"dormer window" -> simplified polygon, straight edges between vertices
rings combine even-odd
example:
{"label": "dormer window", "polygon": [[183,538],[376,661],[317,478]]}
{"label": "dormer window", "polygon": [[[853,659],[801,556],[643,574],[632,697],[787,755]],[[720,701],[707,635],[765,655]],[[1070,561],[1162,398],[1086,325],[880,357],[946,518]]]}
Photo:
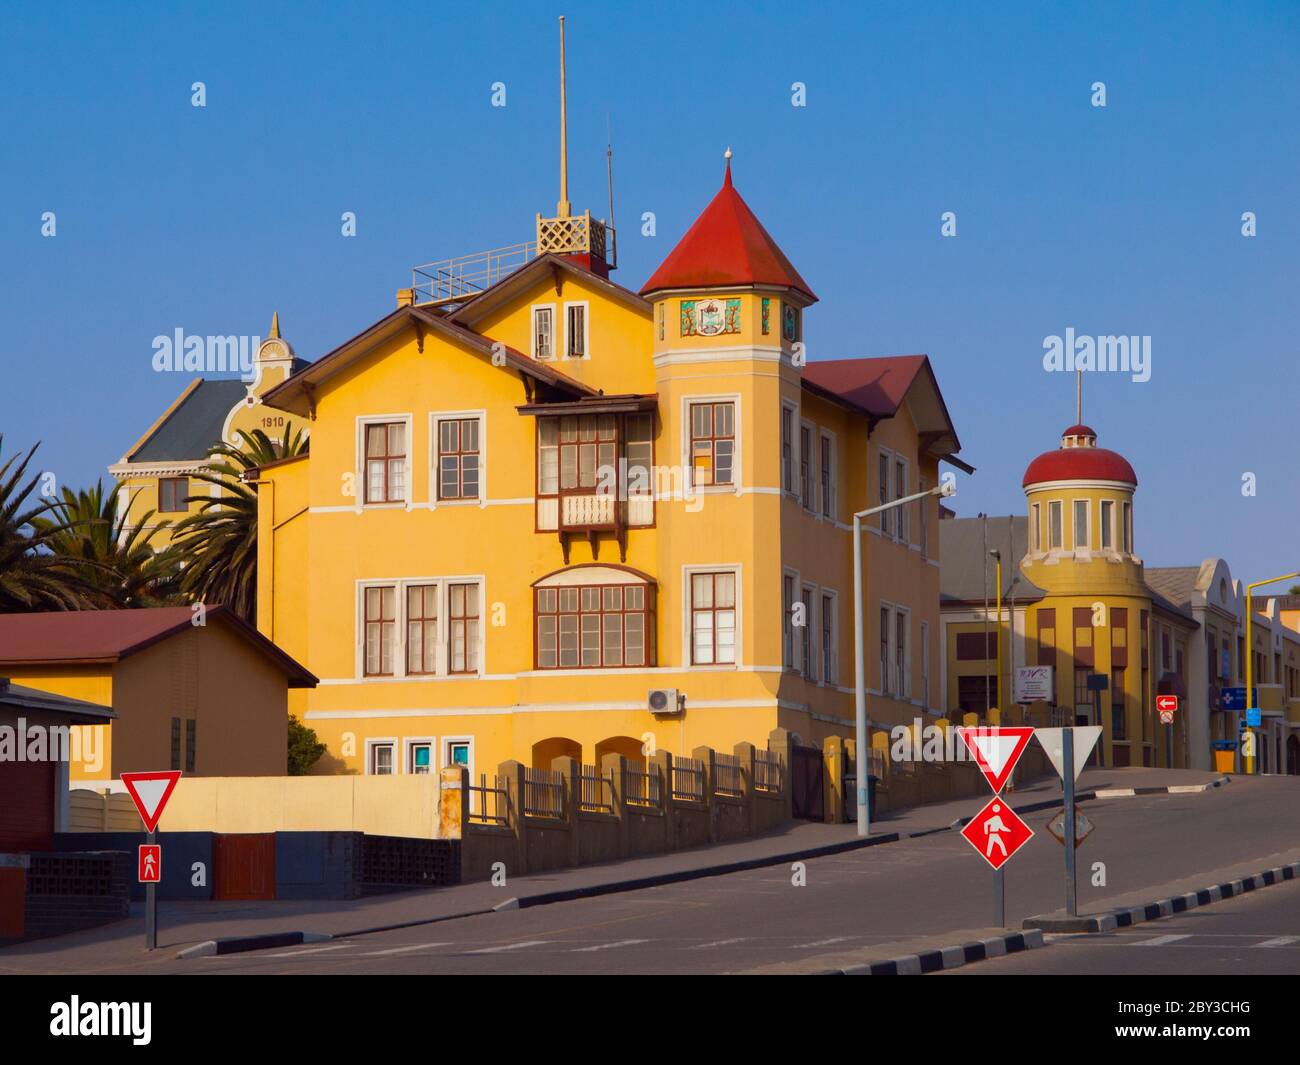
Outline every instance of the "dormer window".
{"label": "dormer window", "polygon": [[555,308],[551,305],[533,306],[533,328],[532,332],[533,358],[541,360],[555,358],[554,329]]}

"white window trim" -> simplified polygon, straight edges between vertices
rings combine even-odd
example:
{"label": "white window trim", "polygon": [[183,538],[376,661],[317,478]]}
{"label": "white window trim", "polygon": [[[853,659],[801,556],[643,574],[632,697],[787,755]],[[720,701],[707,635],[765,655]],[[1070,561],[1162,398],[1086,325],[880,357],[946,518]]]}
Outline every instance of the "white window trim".
{"label": "white window trim", "polygon": [[[486,594],[486,579],[484,575],[449,576],[372,579],[360,579],[356,581],[354,616],[355,634],[355,678],[358,683],[391,682],[397,680],[424,681],[432,679],[429,674],[407,674],[407,588],[414,585],[437,585],[439,638],[433,678],[458,680],[482,677],[486,672],[486,632],[488,625],[488,604]],[[396,638],[393,674],[384,676],[366,676],[365,671],[365,590],[373,587],[395,587],[397,599]],[[477,670],[469,673],[451,673],[449,669],[449,646],[450,623],[448,615],[450,584],[477,584],[479,589],[479,627],[477,653]]]}
{"label": "white window trim", "polygon": [[[485,409],[456,411],[432,411],[429,416],[429,505],[431,509],[448,506],[486,506],[487,497],[487,413]],[[479,482],[478,497],[471,499],[445,500],[439,499],[440,485],[440,472],[438,460],[440,436],[440,422],[447,420],[462,420],[471,418],[478,419],[479,453]]]}
{"label": "white window trim", "polygon": [[[365,776],[376,775],[399,775],[401,768],[398,762],[398,758],[400,747],[397,737],[378,737],[365,739]],[[373,750],[381,746],[388,746],[392,748],[393,758],[393,774],[378,774],[373,771]]]}
{"label": "white window trim", "polygon": [[785,598],[785,578],[793,579],[793,595],[791,601],[791,612],[798,601],[802,582],[798,571],[789,567],[783,567],[780,594],[782,610],[781,643],[781,668],[783,672],[801,673],[800,653],[801,649],[801,641],[791,619],[791,657],[788,665],[785,659],[785,621],[786,617]]}
{"label": "white window trim", "polygon": [[[558,320],[558,308],[556,302],[547,303],[531,304],[530,309],[530,353],[535,360],[542,361],[557,361],[559,357],[561,330]],[[543,309],[549,310],[551,314],[551,337],[552,351],[549,356],[542,356],[537,353],[537,327],[536,322],[537,312]]]}
{"label": "white window trim", "polygon": [[1130,500],[1122,500],[1119,519],[1121,524],[1121,539],[1120,550],[1124,553],[1132,555],[1135,551],[1135,532],[1133,526],[1133,508]]}
{"label": "white window trim", "polygon": [[[1097,550],[1114,553],[1119,550],[1116,534],[1117,512],[1116,500],[1103,499],[1098,501],[1098,526],[1099,524]],[[1107,504],[1110,508],[1110,520],[1106,521],[1103,517]],[[1108,532],[1110,542],[1108,545],[1103,542]]]}
{"label": "white window trim", "polygon": [[411,767],[411,761],[412,749],[417,746],[426,745],[430,747],[430,775],[436,776],[438,769],[436,757],[438,747],[437,738],[433,736],[402,737],[402,755],[401,772],[410,775],[416,775]]}
{"label": "white window trim", "polygon": [[[356,470],[354,486],[356,510],[410,509],[413,499],[413,464],[412,459],[414,451],[413,416],[410,412],[378,415],[362,415],[356,417]],[[405,492],[403,500],[378,503],[366,503],[367,488],[365,444],[366,428],[372,425],[393,423],[402,421],[406,431]]]}
{"label": "white window trim", "polygon": [[920,636],[922,651],[922,685],[921,702],[923,709],[929,710],[930,705],[930,692],[931,670],[929,634],[930,626],[928,620],[921,620],[920,625]]}
{"label": "white window trim", "polygon": [[[1085,497],[1071,497],[1071,527],[1072,551],[1084,550],[1091,552],[1093,548],[1093,519],[1091,501]],[[1085,514],[1085,543],[1081,545],[1078,540],[1077,517],[1077,508],[1080,503],[1084,504]]]}
{"label": "white window trim", "polygon": [[801,418],[798,424],[798,434],[797,449],[802,466],[802,440],[803,430],[807,429],[811,453],[808,457],[809,477],[808,500],[800,499],[800,504],[809,514],[818,514],[818,490],[819,486],[818,471],[818,444],[819,436],[816,425],[812,421]]}
{"label": "white window trim", "polygon": [[[839,637],[840,639],[839,602],[838,591],[823,586],[820,590],[817,602],[819,612],[817,622],[820,636],[822,599],[829,598],[831,602],[831,654],[832,658],[830,676],[819,677],[819,684],[833,687],[838,685],[840,676],[838,657]],[[821,656],[822,674],[826,673],[824,657],[825,646],[819,646],[818,652]]]}
{"label": "white window trim", "polygon": [[[681,579],[683,611],[680,669],[687,671],[734,671],[743,668],[743,623],[742,598],[743,594],[742,565],[734,563],[722,563],[709,565],[683,565]],[[735,583],[735,637],[736,659],[734,663],[695,665],[692,661],[692,617],[691,576],[700,573],[732,573]]]}
{"label": "white window trim", "polygon": [[[913,655],[912,620],[912,608],[881,599],[877,604],[877,612],[887,609],[889,618],[889,630],[887,636],[888,669],[891,677],[882,678],[883,694],[901,701],[911,700],[914,686],[911,679]],[[906,617],[903,677],[897,678],[901,683],[896,686],[889,682],[895,679],[892,672],[897,668],[897,651],[898,619],[900,615]]]}
{"label": "white window trim", "polygon": [[1042,515],[1040,502],[1032,502],[1030,506],[1029,518],[1031,541],[1031,554],[1040,554],[1042,550]]}
{"label": "white window trim", "polygon": [[822,427],[818,434],[818,447],[819,475],[818,484],[820,488],[820,441],[828,440],[830,444],[829,454],[830,460],[827,481],[829,500],[819,500],[818,516],[824,520],[832,522],[838,521],[838,495],[836,479],[838,472],[838,439],[835,431]]}
{"label": "white window trim", "polygon": [[[800,589],[809,596],[808,615],[804,620],[808,630],[808,648],[811,662],[801,662],[800,674],[809,682],[820,683],[819,655],[820,651],[819,631],[820,627],[820,604],[819,586],[809,582],[801,582]],[[800,638],[799,645],[801,658],[803,642]]]}
{"label": "white window trim", "polygon": [[[908,459],[895,452],[891,464],[891,477],[892,493],[890,500],[904,498],[911,493],[911,465]],[[894,525],[893,536],[896,542],[911,545],[912,530],[907,507],[896,507],[894,511]],[[897,485],[897,471],[900,464],[903,469],[904,486],[900,495]],[[906,536],[903,535],[901,526],[905,523],[907,527]]]}
{"label": "white window trim", "polygon": [[733,454],[733,482],[729,485],[690,486],[690,494],[739,494],[743,484],[742,407],[740,393],[720,393],[716,394],[692,394],[681,397],[680,414],[681,433],[680,438],[681,468],[685,477],[689,478],[692,470],[691,441],[691,404],[731,402],[733,406],[735,448]]}
{"label": "white window trim", "polygon": [[781,403],[781,414],[788,410],[791,414],[791,436],[790,479],[788,489],[785,482],[784,460],[780,450],[783,444],[780,433],[783,427],[784,417],[778,419],[778,457],[781,463],[779,471],[779,487],[784,496],[799,502],[799,484],[798,477],[800,461],[800,436],[799,429],[801,422],[799,406],[796,402],[782,398]]}
{"label": "white window trim", "polygon": [[[869,500],[871,506],[883,505],[893,500],[892,490],[894,471],[894,453],[890,449],[878,444],[875,462],[875,474],[879,480],[881,458],[886,461],[886,474],[884,480],[884,499],[879,498],[879,492]],[[896,516],[894,510],[883,510],[877,515],[876,532],[890,539],[896,538]],[[869,466],[868,479],[872,471]]]}
{"label": "white window trim", "polygon": [[[590,346],[590,302],[586,300],[564,301],[563,342],[563,354],[562,358],[566,361],[590,361],[592,354]],[[576,357],[569,355],[569,310],[574,307],[583,307],[583,349],[584,355]]]}
{"label": "white window trim", "polygon": [[[1064,541],[1065,531],[1062,500],[1048,500],[1046,532],[1047,532],[1047,551],[1064,550]],[[1052,543],[1052,511],[1055,507],[1061,514],[1061,542],[1057,544]]]}

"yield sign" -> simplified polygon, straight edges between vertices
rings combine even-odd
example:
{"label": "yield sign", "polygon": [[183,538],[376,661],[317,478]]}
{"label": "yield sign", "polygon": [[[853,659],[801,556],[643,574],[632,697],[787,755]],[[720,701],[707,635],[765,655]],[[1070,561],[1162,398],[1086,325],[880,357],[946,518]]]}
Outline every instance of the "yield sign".
{"label": "yield sign", "polygon": [[164,809],[181,775],[179,770],[166,771],[122,773],[121,777],[144,823],[147,832],[154,832]]}
{"label": "yield sign", "polygon": [[1000,796],[995,796],[962,830],[961,834],[984,858],[994,870],[998,869],[1034,835],[1033,831]]}
{"label": "yield sign", "polygon": [[996,794],[1001,791],[1026,747],[1035,730],[1028,726],[1006,727],[991,726],[987,727],[963,727],[956,730],[975,759],[980,770]]}
{"label": "yield sign", "polygon": [[[1076,783],[1086,762],[1102,733],[1102,726],[1089,725],[1073,727],[1073,757],[1074,779]],[[1064,780],[1063,755],[1063,728],[1038,728],[1036,734],[1039,742],[1045,751],[1059,776]]]}

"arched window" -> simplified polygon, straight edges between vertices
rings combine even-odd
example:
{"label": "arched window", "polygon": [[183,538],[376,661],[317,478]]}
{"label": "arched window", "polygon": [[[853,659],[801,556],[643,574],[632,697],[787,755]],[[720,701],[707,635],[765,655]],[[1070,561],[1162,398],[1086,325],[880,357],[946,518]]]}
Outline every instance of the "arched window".
{"label": "arched window", "polygon": [[656,665],[655,606],[657,587],[651,576],[627,566],[588,564],[565,568],[534,583],[534,663],[536,669],[643,668]]}

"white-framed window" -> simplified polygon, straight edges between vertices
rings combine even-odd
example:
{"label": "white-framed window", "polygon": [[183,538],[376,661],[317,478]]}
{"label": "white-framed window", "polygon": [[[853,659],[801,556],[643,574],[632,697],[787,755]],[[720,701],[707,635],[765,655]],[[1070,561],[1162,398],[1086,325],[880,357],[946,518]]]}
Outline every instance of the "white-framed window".
{"label": "white-framed window", "polygon": [[799,495],[801,504],[806,511],[815,511],[816,489],[816,451],[814,445],[816,437],[813,423],[801,420],[799,430],[799,452],[798,459],[799,481]]}
{"label": "white-framed window", "polygon": [[1132,514],[1132,504],[1128,501],[1123,501],[1121,505],[1121,514],[1123,545],[1123,551],[1127,554],[1134,550],[1134,538]]}
{"label": "white-framed window", "polygon": [[1073,546],[1075,550],[1086,549],[1090,546],[1090,508],[1088,499],[1074,499],[1072,502]]}
{"label": "white-framed window", "polygon": [[[475,740],[472,735],[444,736],[439,745],[439,768],[464,767],[472,784],[477,784],[475,750]],[[470,792],[471,809],[475,812],[480,812],[481,795],[476,792]]]}
{"label": "white-framed window", "polygon": [[429,775],[434,773],[436,760],[435,753],[436,739],[432,737],[409,737],[404,740],[405,753],[404,758],[404,768],[406,773],[416,775]]}
{"label": "white-framed window", "polygon": [[1049,549],[1063,549],[1063,503],[1059,500],[1048,500]]}
{"label": "white-framed window", "polygon": [[[877,474],[878,478],[878,505],[884,505],[890,501],[890,488],[892,464],[892,457],[890,452],[883,448],[878,448]],[[885,510],[878,513],[879,527],[882,533],[887,536],[893,536],[895,514],[893,510]]]}
{"label": "white-framed window", "polygon": [[357,581],[357,677],[363,678],[440,677],[482,673],[485,640],[483,614],[485,601],[484,578],[480,576],[434,577]]}
{"label": "white-framed window", "polygon": [[482,411],[452,411],[431,413],[431,480],[434,498],[439,502],[478,502],[486,497],[486,414]]}
{"label": "white-framed window", "polygon": [[1113,550],[1115,542],[1114,527],[1114,500],[1100,500],[1100,547],[1104,550]]}
{"label": "white-framed window", "polygon": [[396,755],[397,745],[397,738],[383,738],[365,740],[366,762],[366,775],[393,775],[397,773]]}
{"label": "white-framed window", "polygon": [[1030,507],[1029,521],[1030,525],[1029,533],[1032,552],[1037,553],[1041,551],[1042,534],[1041,525],[1041,504],[1033,503]]}
{"label": "white-framed window", "polygon": [[682,468],[687,471],[695,491],[734,493],[742,482],[742,408],[740,394],[702,394],[683,396],[681,403],[681,430],[680,439]]}
{"label": "white-framed window", "polygon": [[556,355],[556,330],[555,326],[556,306],[552,304],[532,305],[531,312],[532,320],[531,341],[533,358],[540,360],[554,359]]}
{"label": "white-framed window", "polygon": [[794,610],[798,585],[798,574],[788,570],[783,573],[782,580],[783,636],[783,669],[798,671],[797,654],[798,642],[795,635]]}
{"label": "white-framed window", "polygon": [[835,520],[837,515],[836,482],[837,467],[836,460],[835,434],[824,429],[820,431],[818,469],[820,492],[820,509],[823,517]]}
{"label": "white-framed window", "polygon": [[570,359],[583,359],[589,355],[589,308],[588,301],[565,302],[565,356]]}
{"label": "white-framed window", "polygon": [[880,620],[880,655],[882,692],[903,699],[909,698],[912,690],[911,673],[911,612],[909,608],[883,602],[879,606]]}
{"label": "white-framed window", "polygon": [[821,664],[821,679],[824,684],[838,684],[837,635],[837,593],[832,590],[824,589],[820,593],[819,634],[819,641]]}
{"label": "white-framed window", "polygon": [[798,633],[800,671],[808,680],[818,680],[817,641],[818,618],[817,613],[817,590],[815,585],[805,584],[801,588],[800,599],[802,610],[802,627]]}
{"label": "white-framed window", "polygon": [[[896,456],[894,462],[894,499],[901,499],[909,494],[909,487],[908,464],[903,458]],[[896,508],[896,538],[903,543],[910,543],[910,533],[908,507],[900,506]]]}
{"label": "white-framed window", "polygon": [[797,491],[796,470],[798,444],[795,429],[797,418],[797,408],[792,404],[783,402],[781,407],[780,428],[781,487],[784,492],[793,494]]}
{"label": "white-framed window", "polygon": [[689,633],[690,645],[689,661],[692,666],[735,665],[738,659],[739,601],[739,570],[735,567],[702,568],[691,568],[686,574],[689,614],[686,628]]}
{"label": "white-framed window", "polygon": [[411,474],[412,414],[399,414],[364,416],[357,419],[357,445],[358,460],[356,492],[362,506],[404,506],[411,501]]}

